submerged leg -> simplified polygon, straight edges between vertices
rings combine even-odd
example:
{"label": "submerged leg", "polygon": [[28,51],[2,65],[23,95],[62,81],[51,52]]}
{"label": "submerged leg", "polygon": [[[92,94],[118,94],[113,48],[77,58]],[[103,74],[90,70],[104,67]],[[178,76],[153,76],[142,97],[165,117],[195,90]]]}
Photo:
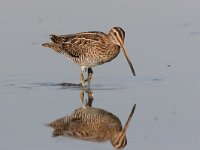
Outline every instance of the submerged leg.
{"label": "submerged leg", "polygon": [[88,89],[87,94],[88,92],[88,97],[87,104],[86,105],[90,107],[92,107],[92,103],[94,98],[93,95],[93,93],[91,89]]}
{"label": "submerged leg", "polygon": [[85,87],[84,76],[82,71],[81,70],[80,77],[81,83],[83,87]]}
{"label": "submerged leg", "polygon": [[[80,94],[80,98],[82,105],[82,107],[83,109],[87,107],[92,107],[92,103],[94,98],[93,97],[93,93],[91,89],[85,90],[84,86],[83,88],[82,86]],[[84,96],[86,92],[88,96],[88,99],[84,99]]]}
{"label": "submerged leg", "polygon": [[80,95],[80,99],[82,104],[82,108],[86,108],[86,106],[84,102],[84,96],[85,88],[83,86],[81,89]]}
{"label": "submerged leg", "polygon": [[93,75],[93,71],[91,67],[89,68],[88,69],[88,83],[90,86],[92,79]]}
{"label": "submerged leg", "polygon": [[80,78],[82,86],[85,87],[85,82],[83,73],[84,73],[86,68],[87,67],[83,66],[81,68]]}

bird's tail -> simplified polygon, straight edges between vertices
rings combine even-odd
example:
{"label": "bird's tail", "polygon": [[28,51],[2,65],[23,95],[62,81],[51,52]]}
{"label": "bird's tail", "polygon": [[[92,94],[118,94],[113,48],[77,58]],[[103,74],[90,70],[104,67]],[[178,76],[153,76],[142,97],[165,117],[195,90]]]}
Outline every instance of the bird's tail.
{"label": "bird's tail", "polygon": [[50,48],[54,50],[59,53],[62,53],[62,44],[61,46],[60,42],[62,39],[62,38],[56,35],[51,34],[50,36],[52,37],[50,39],[53,41],[50,43],[46,43],[42,44],[42,46]]}
{"label": "bird's tail", "polygon": [[61,49],[59,44],[53,43],[46,43],[42,44],[42,46],[50,48],[59,53],[62,53],[62,49]]}
{"label": "bird's tail", "polygon": [[42,44],[42,46],[52,48],[55,46],[54,43],[58,43],[59,37],[57,35],[51,34],[50,36],[52,37],[50,38],[52,41],[52,43],[46,43]]}
{"label": "bird's tail", "polygon": [[51,49],[51,44],[49,43],[45,43],[41,45],[45,47],[50,47]]}
{"label": "bird's tail", "polygon": [[60,42],[62,38],[61,38],[58,36],[53,34],[49,35],[52,37],[50,39],[53,41],[51,42],[58,43]]}

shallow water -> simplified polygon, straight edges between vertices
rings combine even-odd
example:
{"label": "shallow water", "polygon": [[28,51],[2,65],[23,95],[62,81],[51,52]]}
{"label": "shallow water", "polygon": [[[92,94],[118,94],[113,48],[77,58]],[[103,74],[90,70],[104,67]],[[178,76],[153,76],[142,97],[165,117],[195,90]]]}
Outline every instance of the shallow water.
{"label": "shallow water", "polygon": [[0,149],[65,149],[69,147],[73,149],[113,149],[110,143],[96,143],[77,140],[67,137],[51,138],[52,129],[45,127],[46,123],[71,113],[76,108],[81,107],[80,96],[80,87],[72,87],[68,88],[56,85],[66,82],[79,83],[79,67],[66,60],[64,56],[59,55],[49,49],[43,48],[41,44],[49,41],[49,34],[66,34],[94,30],[108,32],[112,26],[121,26],[126,32],[125,44],[136,71],[136,77],[133,76],[122,53],[110,63],[94,68],[94,80],[91,87],[94,94],[93,106],[107,110],[118,116],[124,125],[132,107],[136,103],[137,107],[127,132],[128,144],[125,149],[149,150],[164,149],[198,149],[200,145],[200,121],[199,115],[200,97],[199,93],[200,85],[200,36],[199,1],[193,0],[189,1],[173,0],[166,1],[154,0],[150,2],[136,1],[89,1],[79,2],[59,0],[55,1],[30,1],[20,0],[16,1],[3,0],[0,6],[0,18],[1,22],[0,35],[0,139]]}

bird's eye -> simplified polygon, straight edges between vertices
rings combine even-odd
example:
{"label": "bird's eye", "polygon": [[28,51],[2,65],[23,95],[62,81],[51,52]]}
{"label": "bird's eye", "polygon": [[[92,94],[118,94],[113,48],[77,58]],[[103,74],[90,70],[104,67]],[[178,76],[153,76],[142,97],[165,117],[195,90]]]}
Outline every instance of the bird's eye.
{"label": "bird's eye", "polygon": [[115,31],[114,33],[115,37],[117,34]]}

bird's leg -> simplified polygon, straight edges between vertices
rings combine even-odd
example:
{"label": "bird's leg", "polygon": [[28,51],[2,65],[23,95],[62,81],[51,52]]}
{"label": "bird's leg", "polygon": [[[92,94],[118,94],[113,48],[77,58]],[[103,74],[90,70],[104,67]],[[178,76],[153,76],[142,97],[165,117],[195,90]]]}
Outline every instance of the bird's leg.
{"label": "bird's leg", "polygon": [[80,78],[82,86],[85,87],[84,76],[82,71],[80,74]]}
{"label": "bird's leg", "polygon": [[84,66],[82,66],[81,69],[80,78],[82,86],[85,87],[85,85],[84,74],[83,74],[85,71],[86,67]]}
{"label": "bird's leg", "polygon": [[80,99],[82,104],[82,108],[86,108],[86,106],[84,102],[84,96],[85,88],[83,86],[81,89],[80,95]]}
{"label": "bird's leg", "polygon": [[93,95],[93,93],[91,89],[88,89],[87,94],[88,92],[88,97],[87,106],[92,107],[92,103],[94,98]]}
{"label": "bird's leg", "polygon": [[92,67],[88,68],[88,84],[90,85],[92,80],[93,72],[92,68],[90,68]]}

